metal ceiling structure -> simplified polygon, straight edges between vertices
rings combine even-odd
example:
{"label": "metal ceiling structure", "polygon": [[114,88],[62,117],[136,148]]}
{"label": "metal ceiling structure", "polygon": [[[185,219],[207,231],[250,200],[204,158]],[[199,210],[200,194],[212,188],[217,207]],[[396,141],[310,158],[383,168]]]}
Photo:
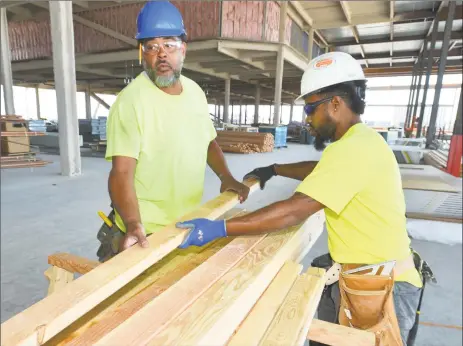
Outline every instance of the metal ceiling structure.
{"label": "metal ceiling structure", "polygon": [[[424,38],[430,34],[430,28],[435,19],[439,22],[439,33],[433,56],[439,58],[447,10],[447,1],[288,1],[288,21],[299,30],[305,45],[309,46],[310,36],[313,35],[312,57],[327,51],[340,50],[351,54],[364,66],[366,74],[371,76],[384,75],[410,74],[423,45]],[[275,99],[275,79],[279,43],[266,37],[262,40],[240,40],[238,35],[220,35],[219,31],[216,37],[206,40],[202,37],[190,39],[183,73],[198,82],[205,90],[210,98],[221,99],[225,90],[224,80],[231,79],[231,103],[245,98],[255,98],[256,84],[260,85],[260,103],[273,103]],[[126,23],[118,22],[115,30],[113,22],[108,21],[104,26],[104,17],[117,16],[117,10],[124,6],[129,9],[123,22],[135,22],[136,13],[130,5],[142,5],[144,1],[73,1],[76,45],[88,39],[78,27],[83,26],[100,35],[102,41],[107,38],[118,40],[121,48],[76,55],[76,77],[79,90],[86,90],[88,84],[94,91],[115,93],[122,89],[130,79],[141,71],[137,58],[136,42],[131,35],[127,35]],[[10,42],[13,31],[40,30],[40,26],[32,26],[31,22],[49,21],[47,1],[0,1],[0,7],[6,8],[10,29]],[[283,68],[282,101],[290,103],[298,93],[300,78],[308,62],[308,49],[298,49],[292,34],[285,46],[286,52]],[[53,87],[53,70],[51,60],[35,59],[24,59],[19,55],[13,57],[12,69],[15,84],[28,86]],[[462,47],[462,13],[460,0],[453,23],[447,70],[461,71]],[[186,20],[188,26],[200,25],[201,18],[189,16]],[[235,4],[235,17],[244,2],[236,1],[226,1]],[[24,54],[24,47],[35,48],[29,42],[17,42]],[[264,26],[271,24],[266,12],[264,8]],[[198,2],[183,2],[190,6]],[[250,20],[242,24],[252,24]],[[219,10],[224,13],[223,5]]]}

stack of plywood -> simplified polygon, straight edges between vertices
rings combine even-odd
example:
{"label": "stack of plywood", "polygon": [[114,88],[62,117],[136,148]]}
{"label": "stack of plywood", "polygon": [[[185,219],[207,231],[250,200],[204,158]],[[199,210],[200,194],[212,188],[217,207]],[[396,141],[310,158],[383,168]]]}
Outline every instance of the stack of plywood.
{"label": "stack of plywood", "polygon": [[272,134],[266,133],[258,133],[235,131],[221,131],[217,133],[217,142],[224,152],[241,153],[255,153],[272,152],[274,148],[274,138]]}
{"label": "stack of plywood", "polygon": [[[52,266],[46,273],[51,282],[49,296],[1,325],[1,345],[15,345],[153,345],[211,345],[244,344],[249,345],[272,344],[284,334],[284,342],[277,344],[303,345],[308,333],[314,335],[315,340],[325,341],[340,328],[344,330],[345,345],[374,345],[374,335],[349,328],[317,323],[311,328],[312,319],[325,283],[324,270],[311,269],[300,276],[301,266],[296,264],[309,250],[323,230],[324,215],[322,210],[308,219],[305,223],[277,233],[220,239],[202,248],[177,249],[187,232],[168,225],[163,231],[150,235],[148,248],[132,247],[102,264],[87,260],[80,261],[73,256],[50,256],[49,262]],[[198,217],[217,218],[238,203],[237,194],[226,192],[180,220]],[[369,343],[358,343],[347,336],[353,332],[369,338]],[[246,181],[252,192],[258,190],[258,181]],[[73,272],[85,274],[74,281]],[[252,339],[246,342],[250,330]],[[236,215],[236,211],[223,217]]]}

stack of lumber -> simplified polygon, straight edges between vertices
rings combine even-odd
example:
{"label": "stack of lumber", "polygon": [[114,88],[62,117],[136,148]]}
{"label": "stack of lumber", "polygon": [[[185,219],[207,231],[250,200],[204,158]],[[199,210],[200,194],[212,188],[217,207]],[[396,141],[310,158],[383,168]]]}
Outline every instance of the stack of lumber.
{"label": "stack of lumber", "polygon": [[32,136],[42,136],[46,134],[43,132],[29,131],[27,123],[21,116],[13,115],[8,115],[0,117],[1,133],[1,149],[0,168],[23,168],[42,167],[50,162],[39,160],[35,157],[35,153],[31,151],[30,138]]}
{"label": "stack of lumber", "polygon": [[25,168],[42,167],[52,162],[44,161],[36,158],[35,153],[30,152],[32,153],[20,155],[4,156],[0,156],[0,168],[4,169],[5,168]]}
{"label": "stack of lumber", "polygon": [[[324,216],[322,211],[310,217],[304,224],[277,233],[220,239],[201,248],[177,249],[187,231],[177,229],[172,225],[148,237],[149,248],[134,246],[102,264],[68,255],[50,255],[49,262],[52,266],[46,273],[51,282],[49,296],[1,325],[1,344],[6,345],[133,345],[271,345],[303,345],[308,333],[316,341],[325,341],[333,345],[374,345],[374,335],[366,332],[312,320],[325,283],[324,271],[312,268],[300,276],[301,265],[297,264],[312,246],[323,229]],[[236,215],[236,211],[226,213],[238,203],[237,194],[226,192],[179,220],[201,217],[214,219]],[[245,181],[254,193],[258,188],[258,181]],[[73,280],[73,272],[84,273],[79,279]],[[334,343],[337,337],[342,343]]]}
{"label": "stack of lumber", "polygon": [[224,152],[239,153],[255,153],[272,152],[274,148],[274,136],[268,133],[258,133],[235,131],[221,131],[217,133],[217,142]]}

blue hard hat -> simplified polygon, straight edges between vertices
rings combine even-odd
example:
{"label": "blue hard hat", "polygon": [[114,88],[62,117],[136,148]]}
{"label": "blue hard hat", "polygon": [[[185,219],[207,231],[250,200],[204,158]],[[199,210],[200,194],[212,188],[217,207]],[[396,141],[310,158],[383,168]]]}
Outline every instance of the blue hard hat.
{"label": "blue hard hat", "polygon": [[174,37],[186,35],[186,33],[181,13],[173,4],[168,1],[148,1],[141,10],[137,18],[137,29],[138,31],[135,38],[139,40],[141,39],[161,37]]}

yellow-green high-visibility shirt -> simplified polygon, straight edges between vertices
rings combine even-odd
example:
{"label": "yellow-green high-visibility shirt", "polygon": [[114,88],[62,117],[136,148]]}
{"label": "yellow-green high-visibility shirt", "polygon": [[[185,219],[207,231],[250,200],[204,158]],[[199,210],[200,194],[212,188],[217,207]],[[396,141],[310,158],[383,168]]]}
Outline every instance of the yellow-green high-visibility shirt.
{"label": "yellow-green high-visibility shirt", "polygon": [[[208,146],[217,135],[209,114],[207,99],[202,89],[193,81],[183,76],[180,79],[183,89],[181,95],[170,95],[159,89],[144,72],[121,91],[111,108],[107,123],[107,142],[106,159],[110,160],[115,156],[131,157],[137,160],[134,182],[142,222],[148,234],[155,232],[198,207],[201,201],[204,185]],[[124,224],[116,209],[116,225],[125,232]]]}
{"label": "yellow-green high-visibility shirt", "polygon": [[[327,146],[315,168],[295,190],[310,197],[325,205],[326,224],[328,235],[328,246],[332,259],[339,263],[356,263],[371,264],[394,260],[401,261],[411,254],[410,241],[406,228],[406,210],[399,166],[393,153],[385,141],[377,132],[363,124],[359,123],[351,127],[341,139]],[[423,286],[419,274],[414,268],[395,277],[395,281],[406,281],[418,287]]]}

